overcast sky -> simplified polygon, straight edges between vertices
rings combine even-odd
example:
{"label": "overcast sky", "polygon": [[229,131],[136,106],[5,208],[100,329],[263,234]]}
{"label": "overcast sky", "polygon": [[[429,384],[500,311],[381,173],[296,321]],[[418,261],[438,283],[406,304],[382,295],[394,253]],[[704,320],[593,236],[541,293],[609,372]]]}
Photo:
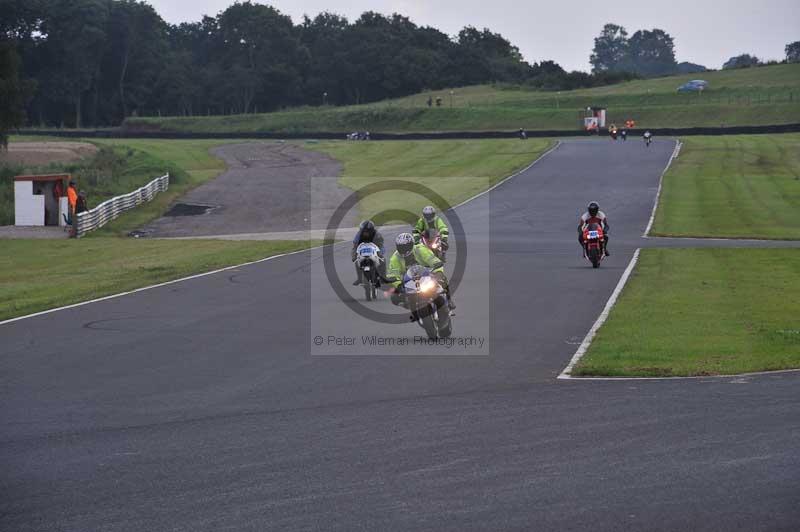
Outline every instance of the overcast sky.
{"label": "overcast sky", "polygon": [[[719,68],[729,57],[743,53],[752,53],[763,59],[783,59],[785,44],[800,40],[800,0],[614,0],[600,1],[578,0],[444,0],[432,1],[410,0],[276,0],[267,2],[299,23],[304,13],[313,16],[327,9],[355,20],[363,11],[372,10],[387,14],[395,12],[408,16],[419,25],[433,26],[453,36],[464,26],[486,27],[503,35],[519,48],[528,62],[553,59],[567,69],[590,70],[588,60],[595,37],[607,21],[623,25],[630,34],[639,29],[662,28],[675,39],[677,60],[699,63],[711,68]],[[231,4],[234,0],[148,0],[166,21],[174,23],[199,20],[203,14],[215,15]]]}

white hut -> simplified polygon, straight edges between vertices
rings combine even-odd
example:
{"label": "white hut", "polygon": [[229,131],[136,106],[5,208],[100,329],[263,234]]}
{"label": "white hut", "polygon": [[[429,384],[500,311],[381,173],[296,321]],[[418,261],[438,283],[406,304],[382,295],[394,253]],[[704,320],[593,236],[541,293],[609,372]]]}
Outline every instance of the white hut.
{"label": "white hut", "polygon": [[50,175],[27,175],[15,176],[14,182],[15,226],[64,226],[69,215],[68,200],[66,194],[68,183],[71,177],[69,174],[54,174]]}

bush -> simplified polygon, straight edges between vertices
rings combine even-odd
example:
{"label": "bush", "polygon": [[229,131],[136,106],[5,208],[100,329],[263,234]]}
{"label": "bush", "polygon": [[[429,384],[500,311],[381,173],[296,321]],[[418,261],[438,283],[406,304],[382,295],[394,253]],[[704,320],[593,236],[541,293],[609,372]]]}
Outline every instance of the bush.
{"label": "bush", "polygon": [[13,176],[24,173],[24,168],[17,166],[2,165],[0,168],[0,225],[14,225],[14,193]]}

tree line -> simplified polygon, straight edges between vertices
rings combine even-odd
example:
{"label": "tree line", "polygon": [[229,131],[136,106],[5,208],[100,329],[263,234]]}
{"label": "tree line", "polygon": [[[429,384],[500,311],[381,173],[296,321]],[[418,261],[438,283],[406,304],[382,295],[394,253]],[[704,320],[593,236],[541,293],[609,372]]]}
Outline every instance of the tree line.
{"label": "tree line", "polygon": [[[639,30],[629,37],[626,28],[609,22],[603,28],[599,36],[595,38],[593,51],[590,57],[593,72],[596,76],[601,73],[625,72],[644,77],[662,76],[685,73],[702,72],[708,70],[705,66],[687,62],[678,63],[675,58],[674,49],[674,39],[663,29]],[[750,54],[742,54],[731,58],[722,65],[722,69],[741,68],[779,63],[777,61],[765,62]],[[785,51],[786,56],[784,63],[800,62],[800,41],[786,44]]]}
{"label": "tree line", "polygon": [[[0,131],[22,125],[83,127],[119,125],[129,115],[191,116],[265,112],[297,105],[333,105],[358,104],[448,87],[500,82],[528,85],[547,90],[566,90],[608,84],[636,77],[672,73],[676,67],[672,37],[662,30],[638,31],[629,40],[623,27],[608,24],[595,42],[592,73],[568,72],[555,62],[527,63],[518,48],[498,33],[469,26],[453,37],[429,26],[420,26],[403,16],[365,12],[354,22],[328,11],[295,23],[272,6],[245,1],[237,2],[215,16],[205,16],[199,21],[168,25],[148,3],[137,0],[0,0],[0,106]],[[685,62],[690,68],[705,69]]]}
{"label": "tree line", "polygon": [[525,83],[547,89],[566,89],[611,83],[631,76],[605,73],[595,76],[579,72],[569,73],[552,61],[526,63],[516,46],[496,32],[466,26],[454,38],[432,27],[419,26],[400,14],[388,16],[366,11],[355,22],[328,11],[294,24],[290,17],[267,5],[239,1],[215,16],[205,16],[199,21],[168,25],[148,3],[134,0],[0,0],[0,37],[11,46],[6,51],[21,79],[35,82],[31,85],[21,82],[20,95],[27,86],[25,109],[28,123],[35,125],[80,127],[117,125],[130,115],[207,115],[264,112],[297,105],[358,104],[448,87],[497,82]]}
{"label": "tree line", "polygon": [[[590,61],[594,73],[621,71],[634,73],[645,77],[666,75],[678,73],[680,69],[674,55],[674,40],[668,33],[660,29],[646,30],[638,30],[629,39],[627,30],[622,26],[610,23],[604,26],[599,36],[595,38],[593,51],[590,57]],[[691,71],[703,71],[705,67],[684,62],[684,70]]]}

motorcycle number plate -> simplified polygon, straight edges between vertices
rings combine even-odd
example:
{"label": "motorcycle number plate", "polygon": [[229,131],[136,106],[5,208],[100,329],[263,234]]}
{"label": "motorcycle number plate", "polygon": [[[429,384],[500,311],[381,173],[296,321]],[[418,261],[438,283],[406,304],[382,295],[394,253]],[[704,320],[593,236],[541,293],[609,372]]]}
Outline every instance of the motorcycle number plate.
{"label": "motorcycle number plate", "polygon": [[588,234],[588,238],[592,239],[596,239],[599,238],[599,234],[598,231],[589,231]]}
{"label": "motorcycle number plate", "polygon": [[360,250],[360,254],[363,256],[369,256],[373,255],[373,250],[369,248],[364,248]]}

